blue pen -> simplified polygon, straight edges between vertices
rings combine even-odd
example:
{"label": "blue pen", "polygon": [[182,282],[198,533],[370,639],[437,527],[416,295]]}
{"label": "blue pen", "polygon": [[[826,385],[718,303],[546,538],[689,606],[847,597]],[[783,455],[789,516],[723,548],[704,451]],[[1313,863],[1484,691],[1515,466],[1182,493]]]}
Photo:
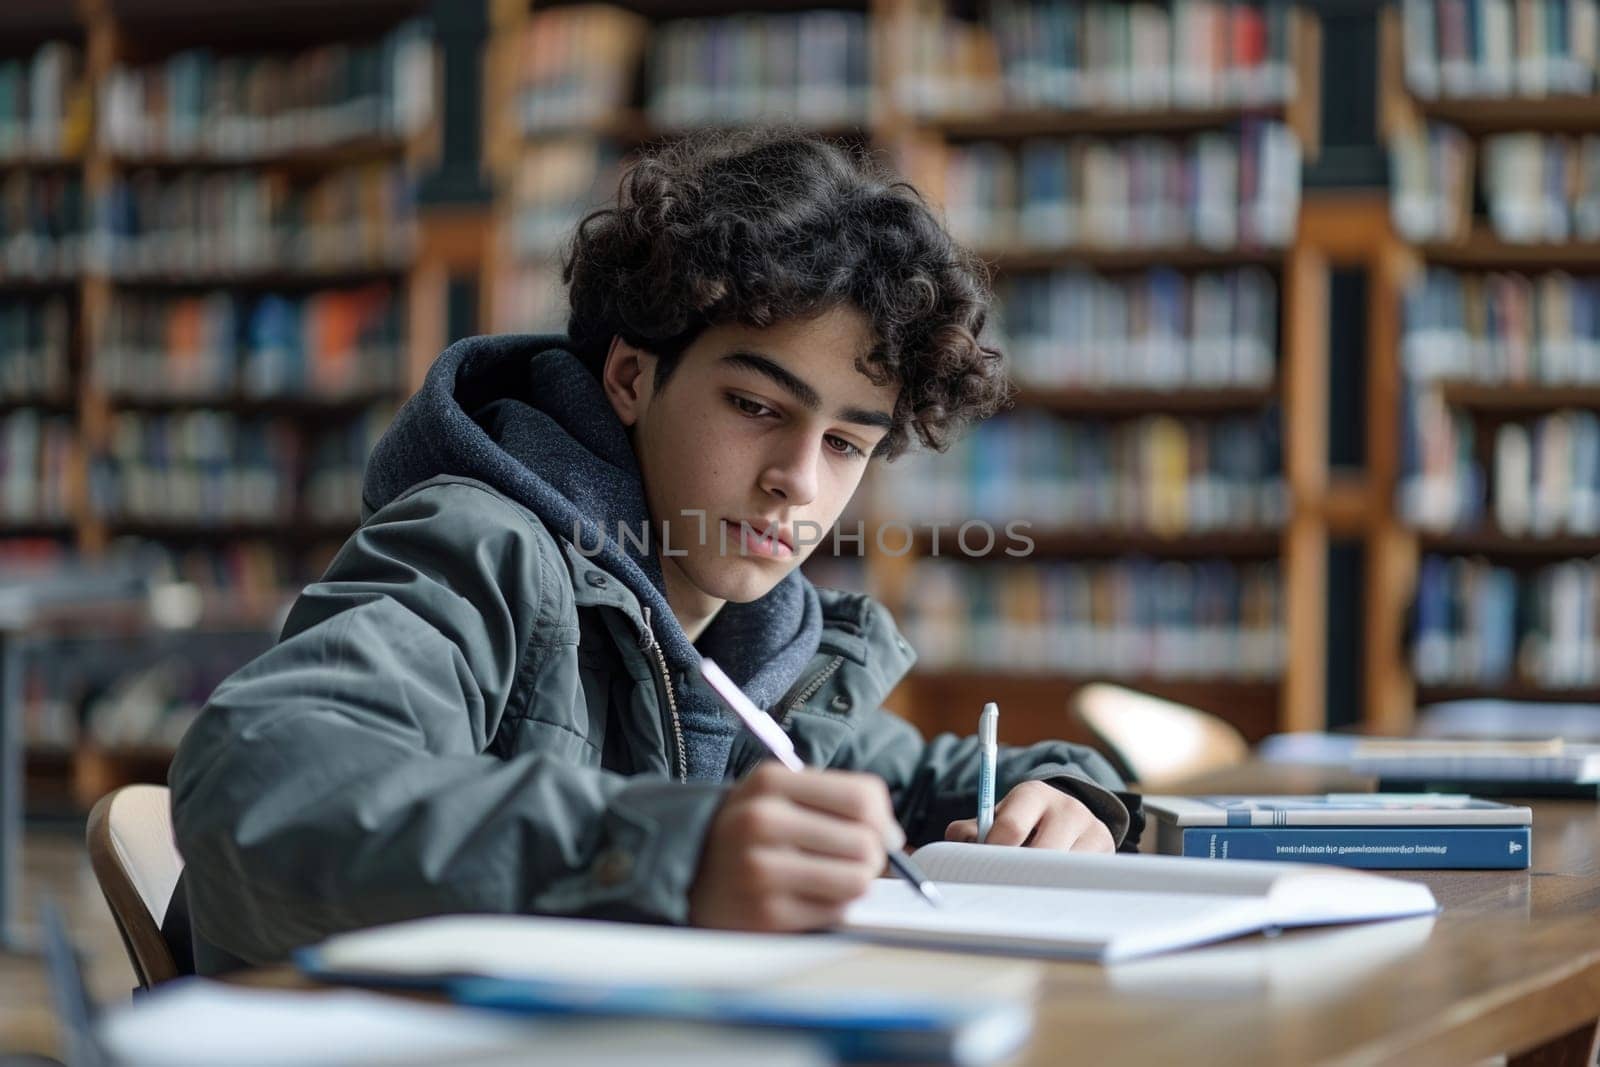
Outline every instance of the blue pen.
{"label": "blue pen", "polygon": [[978,799],[977,838],[980,843],[985,843],[994,819],[997,748],[998,706],[992,702],[986,704],[980,716],[979,733],[981,760]]}

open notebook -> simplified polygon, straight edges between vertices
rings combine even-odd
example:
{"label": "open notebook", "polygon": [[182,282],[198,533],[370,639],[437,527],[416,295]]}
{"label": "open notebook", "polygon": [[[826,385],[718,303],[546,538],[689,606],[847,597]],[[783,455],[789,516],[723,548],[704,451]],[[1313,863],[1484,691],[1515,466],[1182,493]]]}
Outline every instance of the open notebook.
{"label": "open notebook", "polygon": [[856,936],[921,945],[1115,961],[1275,928],[1380,919],[1434,913],[1438,907],[1426,885],[1328,866],[1193,859],[1162,856],[1084,854],[942,842],[919,848],[914,859],[938,885],[946,906],[933,910],[898,879],[881,879],[846,913],[845,931]]}

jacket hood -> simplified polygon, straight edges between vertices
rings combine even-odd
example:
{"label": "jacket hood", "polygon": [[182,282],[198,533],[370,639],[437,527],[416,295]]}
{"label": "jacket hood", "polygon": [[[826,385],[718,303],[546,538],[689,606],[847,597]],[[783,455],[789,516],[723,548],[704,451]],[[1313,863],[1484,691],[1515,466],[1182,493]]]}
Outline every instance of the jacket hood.
{"label": "jacket hood", "polygon": [[470,338],[452,345],[432,365],[420,390],[406,402],[373,451],[363,482],[363,506],[368,515],[419,483],[440,475],[465,476],[487,484],[536,514],[555,537],[571,541],[630,590],[644,608],[674,677],[691,778],[722,778],[736,724],[697,675],[701,651],[714,658],[759,706],[770,709],[790,689],[818,647],[823,620],[815,588],[795,569],[762,598],[746,604],[727,602],[695,648],[669,609],[653,537],[644,547],[616,532],[646,529],[650,519],[632,443],[595,378],[568,349],[563,336],[508,335]]}

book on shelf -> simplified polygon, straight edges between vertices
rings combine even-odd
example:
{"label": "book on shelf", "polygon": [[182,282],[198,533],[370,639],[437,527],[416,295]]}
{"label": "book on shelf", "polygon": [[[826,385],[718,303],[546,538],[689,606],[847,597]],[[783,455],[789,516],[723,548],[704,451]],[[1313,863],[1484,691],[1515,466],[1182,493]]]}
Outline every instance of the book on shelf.
{"label": "book on shelf", "polygon": [[302,514],[311,521],[326,524],[349,523],[352,530],[359,520],[362,509],[362,483],[367,461],[373,449],[392,419],[393,410],[380,410],[368,413],[348,426],[322,431],[313,439],[308,453],[307,470],[300,495]]}
{"label": "book on shelf", "polygon": [[605,125],[629,108],[651,29],[646,18],[618,7],[601,4],[579,4],[534,10],[515,41],[515,113],[518,129],[526,136],[586,130]]}
{"label": "book on shelf", "polygon": [[40,400],[62,402],[68,399],[71,324],[68,299],[57,295],[40,299],[0,297],[0,402]]}
{"label": "book on shelf", "polygon": [[646,109],[653,125],[667,130],[712,123],[746,123],[778,120],[825,126],[863,125],[872,108],[872,77],[869,65],[869,22],[859,11],[817,10],[813,11],[670,20],[657,27],[651,36]]}
{"label": "book on shelf", "polygon": [[[1229,861],[1288,861],[1373,869],[1527,869],[1530,860],[1532,810],[1462,795],[1401,793],[1365,793],[1301,797],[1263,796],[1145,796],[1141,804],[1156,820],[1158,851],[1166,854]],[[1365,774],[1358,755],[1353,769]]]}
{"label": "book on shelf", "polygon": [[1260,267],[1186,274],[1164,268],[1131,275],[1106,276],[1079,270],[1014,273],[999,279],[996,314],[991,323],[996,345],[1008,354],[1016,381],[1029,386],[1172,390],[1229,387],[1266,387],[1273,382],[1278,344],[1277,289],[1272,275]]}
{"label": "book on shelf", "polygon": [[0,280],[55,281],[70,280],[82,265],[85,210],[82,175],[75,170],[42,172],[18,168],[0,174]]}
{"label": "book on shelf", "polygon": [[985,5],[976,21],[957,17],[946,0],[918,0],[890,36],[890,46],[898,50],[896,101],[904,111],[935,118],[1013,110],[1076,109],[1139,110],[1282,106],[1294,98],[1293,5],[1179,0],[1168,5],[1070,4],[1012,0]]}
{"label": "book on shelf", "polygon": [[434,60],[430,32],[424,21],[411,19],[375,40],[317,46],[294,53],[219,54],[207,48],[184,50],[150,65],[115,65],[100,88],[99,142],[115,154],[247,161],[289,151],[370,138],[407,138],[419,132],[432,117]]}
{"label": "book on shelf", "polygon": [[283,419],[238,418],[227,413],[200,410],[170,415],[152,415],[124,412],[113,415],[108,449],[93,458],[90,481],[92,506],[97,514],[108,519],[158,523],[199,524],[256,523],[289,524],[296,514],[295,477],[301,452],[301,436],[293,424]]}
{"label": "book on shelf", "polygon": [[546,138],[523,149],[516,163],[511,188],[513,219],[510,237],[512,255],[519,260],[544,260],[554,263],[579,222],[590,211],[601,206],[614,195],[622,164],[621,150],[609,142],[593,138]]}
{"label": "book on shelf", "polygon": [[919,558],[908,582],[900,622],[924,669],[987,669],[1028,670],[1091,676],[1269,681],[1280,673],[1284,658],[1282,584],[1277,564],[1205,560],[1190,562],[1138,559],[1094,564],[1024,560],[1004,563]]}
{"label": "book on shelf", "polygon": [[191,297],[119,292],[114,299],[93,362],[95,381],[115,399],[190,399],[195,401],[284,397],[327,398],[379,395],[393,390],[400,376],[406,315],[402,295],[388,284],[375,284],[359,288],[326,290],[302,294],[238,294],[219,291]]}
{"label": "book on shelf", "polygon": [[1406,83],[1411,92],[1422,98],[1500,98],[1590,94],[1596,90],[1597,49],[1600,45],[1600,17],[1595,0],[1404,0],[1402,7]]}
{"label": "book on shelf", "polygon": [[1600,563],[1587,559],[1566,561],[1522,573],[1478,559],[1429,555],[1420,562],[1415,601],[1415,627],[1411,658],[1418,683],[1426,685],[1501,686],[1518,681],[1548,691],[1600,684],[1600,625],[1595,608],[1600,599]]}
{"label": "book on shelf", "polygon": [[1470,138],[1457,128],[1441,123],[1429,123],[1396,132],[1388,138],[1391,216],[1398,234],[1411,241],[1459,241],[1470,232],[1473,215],[1474,179],[1474,150]]}
{"label": "book on shelf", "polygon": [[1475,273],[1430,266],[1405,287],[1401,365],[1413,379],[1487,385],[1600,385],[1600,276],[1553,271],[1533,274],[1505,271]]}
{"label": "book on shelf", "polygon": [[412,182],[401,163],[376,163],[337,167],[302,183],[283,173],[264,170],[163,173],[146,169],[118,179],[95,203],[95,221],[90,246],[92,265],[120,280],[194,275],[214,282],[217,274],[265,272],[326,272],[400,269],[412,260],[415,236]]}
{"label": "book on shelf", "polygon": [[1171,136],[1089,137],[1037,137],[1018,145],[980,141],[947,145],[930,184],[944,208],[948,228],[958,241],[978,248],[1113,249],[1180,250],[1193,247],[1214,251],[1284,247],[1292,240],[1299,213],[1300,149],[1296,133],[1281,121],[1243,120],[1236,129]]}
{"label": "book on shelf", "polygon": [[79,157],[85,149],[90,121],[89,97],[85,83],[82,51],[69,42],[57,40],[43,43],[29,55],[0,58],[0,163],[61,160]]}
{"label": "book on shelf", "polygon": [[1145,417],[1116,420],[1062,420],[1042,412],[1026,410],[975,426],[944,453],[922,453],[906,457],[877,486],[886,513],[922,520],[1026,521],[1059,530],[1138,529],[1173,538],[1196,532],[1270,529],[1280,526],[1286,514],[1276,413],[1209,418]]}
{"label": "book on shelf", "polygon": [[22,409],[0,415],[0,517],[10,521],[30,523],[66,522],[69,517],[68,472],[77,446],[71,420],[64,416],[46,415],[31,409]]}

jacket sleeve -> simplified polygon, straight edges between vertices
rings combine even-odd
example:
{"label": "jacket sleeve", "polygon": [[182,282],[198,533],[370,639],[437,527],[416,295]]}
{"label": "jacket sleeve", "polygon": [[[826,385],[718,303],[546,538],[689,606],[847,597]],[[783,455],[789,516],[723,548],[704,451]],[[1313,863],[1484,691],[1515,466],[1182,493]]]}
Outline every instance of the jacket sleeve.
{"label": "jacket sleeve", "polygon": [[[977,737],[942,734],[926,741],[911,723],[869,702],[849,740],[830,763],[834,766],[869,771],[886,779],[900,821],[912,846],[942,839],[949,822],[975,817],[981,756]],[[996,769],[996,798],[1000,799],[1021,782],[1041,779],[1083,802],[1109,830],[1116,845],[1121,846],[1131,823],[1130,811],[1115,792],[1126,787],[1106,759],[1087,746],[1059,741],[1047,741],[1024,747],[1000,745]],[[897,631],[887,609],[875,604],[865,621],[866,643],[887,653],[877,658],[898,677],[914,662],[915,654]],[[894,679],[882,678],[879,689],[885,692]]]}
{"label": "jacket sleeve", "polygon": [[577,677],[551,686],[564,672],[539,673],[547,658],[575,642],[569,579],[548,532],[509,502],[474,482],[432,482],[380,510],[345,545],[322,580],[306,589],[291,611],[280,643],[222,683],[183,740],[170,771],[173,819],[196,931],[249,964],[269,962],[334,931],[446,912],[533,912],[683,922],[702,841],[724,787],[617,774],[537,751],[503,760],[489,751],[513,692],[539,678],[538,700],[582,705]]}

